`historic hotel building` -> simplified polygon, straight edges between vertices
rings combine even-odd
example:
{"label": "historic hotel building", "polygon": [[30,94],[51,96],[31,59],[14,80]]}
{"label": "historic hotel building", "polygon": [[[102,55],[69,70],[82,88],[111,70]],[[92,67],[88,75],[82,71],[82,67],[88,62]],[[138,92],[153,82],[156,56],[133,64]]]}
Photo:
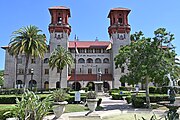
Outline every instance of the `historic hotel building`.
{"label": "historic hotel building", "polygon": [[[49,10],[51,17],[51,22],[48,27],[49,27],[50,39],[48,47],[49,51],[45,55],[43,61],[39,58],[31,58],[29,65],[29,75],[28,73],[26,83],[27,87],[36,86],[39,88],[59,88],[59,74],[57,69],[51,70],[48,64],[48,59],[53,50],[58,46],[62,46],[71,52],[74,57],[76,61],[76,65],[75,63],[70,70],[67,66],[63,71],[62,76],[61,87],[65,88],[68,86],[75,88],[75,82],[78,89],[89,85],[94,86],[94,82],[99,80],[103,81],[105,89],[117,88],[120,86],[125,86],[125,83],[120,83],[119,78],[128,71],[125,66],[120,69],[115,69],[114,58],[117,54],[120,47],[130,44],[130,26],[128,23],[128,15],[130,12],[130,10],[125,8],[114,8],[109,11],[108,17],[110,21],[110,25],[108,28],[108,30],[110,41],[97,41],[99,40],[91,41],[83,41],[77,40],[70,41],[69,36],[71,32],[71,27],[69,24],[68,20],[71,16],[69,8],[62,6],[55,7],[50,7]],[[5,88],[22,87],[23,83],[24,65],[24,55],[19,55],[17,60],[13,57],[8,54],[8,47],[1,47],[6,51],[5,58]],[[76,48],[78,49],[78,53],[76,53]]]}

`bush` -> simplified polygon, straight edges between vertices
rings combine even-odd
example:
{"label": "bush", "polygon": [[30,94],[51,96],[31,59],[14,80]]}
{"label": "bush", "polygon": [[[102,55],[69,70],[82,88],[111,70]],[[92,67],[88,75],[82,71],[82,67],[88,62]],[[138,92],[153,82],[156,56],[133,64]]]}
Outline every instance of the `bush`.
{"label": "bush", "polygon": [[156,93],[156,90],[157,88],[153,86],[150,86],[149,89],[149,93]]}
{"label": "bush", "polygon": [[125,99],[129,105],[132,101],[131,100],[131,96],[127,96]]}
{"label": "bush", "polygon": [[140,108],[144,107],[144,101],[145,103],[144,99],[143,99],[139,97],[132,96],[132,100],[131,98],[132,102],[132,104],[134,108]]}
{"label": "bush", "polygon": [[[122,91],[119,93],[111,93],[113,101],[114,100],[123,100],[123,96],[124,97],[131,95],[132,94],[128,91]],[[121,94],[120,95],[120,93],[121,93]]]}
{"label": "bush", "polygon": [[5,96],[0,96],[0,104],[16,104],[16,99],[17,97],[20,101],[21,97],[12,96],[4,95]]}

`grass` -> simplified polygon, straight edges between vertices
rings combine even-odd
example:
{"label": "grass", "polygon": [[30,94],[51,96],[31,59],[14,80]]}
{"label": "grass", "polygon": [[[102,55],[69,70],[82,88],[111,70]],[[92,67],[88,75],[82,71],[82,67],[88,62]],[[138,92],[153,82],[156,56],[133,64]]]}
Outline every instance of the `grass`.
{"label": "grass", "polygon": [[9,109],[7,110],[15,108],[15,104],[0,104],[0,110],[6,110]]}
{"label": "grass", "polygon": [[74,112],[80,112],[87,111],[88,110],[86,106],[85,108],[84,105],[78,104],[68,104],[65,109],[65,113]]}

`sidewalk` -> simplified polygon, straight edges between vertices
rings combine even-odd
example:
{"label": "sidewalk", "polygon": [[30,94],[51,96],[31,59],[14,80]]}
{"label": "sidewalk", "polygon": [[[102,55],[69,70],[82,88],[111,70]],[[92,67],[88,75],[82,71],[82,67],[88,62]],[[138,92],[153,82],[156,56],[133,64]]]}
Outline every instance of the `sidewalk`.
{"label": "sidewalk", "polygon": [[[101,106],[105,109],[101,111],[95,111],[95,113],[93,114],[99,115],[101,117],[111,116],[118,115],[124,113],[142,113],[146,112],[149,113],[151,112],[157,114],[162,114],[166,111],[164,110],[158,110],[140,109],[142,108],[138,109],[132,108],[130,104],[129,106],[125,100],[111,100],[111,98],[109,97],[102,97],[102,101]],[[75,116],[73,117],[82,116],[83,118],[88,111],[84,112],[77,112],[69,113],[65,113],[60,117],[64,119],[52,119],[56,116],[52,115],[47,116],[42,120],[68,120],[69,116]]]}

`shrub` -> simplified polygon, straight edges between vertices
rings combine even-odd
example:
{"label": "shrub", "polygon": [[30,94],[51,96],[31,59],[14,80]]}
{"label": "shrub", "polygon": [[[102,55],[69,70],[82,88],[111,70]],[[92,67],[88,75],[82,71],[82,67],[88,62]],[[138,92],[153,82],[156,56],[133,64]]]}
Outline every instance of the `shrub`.
{"label": "shrub", "polygon": [[128,91],[121,91],[118,93],[111,93],[113,101],[114,100],[123,100],[123,96],[124,97],[131,95],[132,94]]}
{"label": "shrub", "polygon": [[149,89],[149,93],[156,93],[156,90],[157,88],[153,86],[150,86]]}
{"label": "shrub", "polygon": [[132,100],[131,98],[133,107],[137,108],[141,108],[144,107],[144,101],[145,103],[144,99],[138,97],[132,96]]}
{"label": "shrub", "polygon": [[131,100],[131,96],[127,96],[125,99],[129,105],[132,101]]}
{"label": "shrub", "polygon": [[0,96],[0,104],[16,104],[16,99],[17,97],[20,101],[21,97],[12,96],[8,95],[2,95],[4,96]]}

